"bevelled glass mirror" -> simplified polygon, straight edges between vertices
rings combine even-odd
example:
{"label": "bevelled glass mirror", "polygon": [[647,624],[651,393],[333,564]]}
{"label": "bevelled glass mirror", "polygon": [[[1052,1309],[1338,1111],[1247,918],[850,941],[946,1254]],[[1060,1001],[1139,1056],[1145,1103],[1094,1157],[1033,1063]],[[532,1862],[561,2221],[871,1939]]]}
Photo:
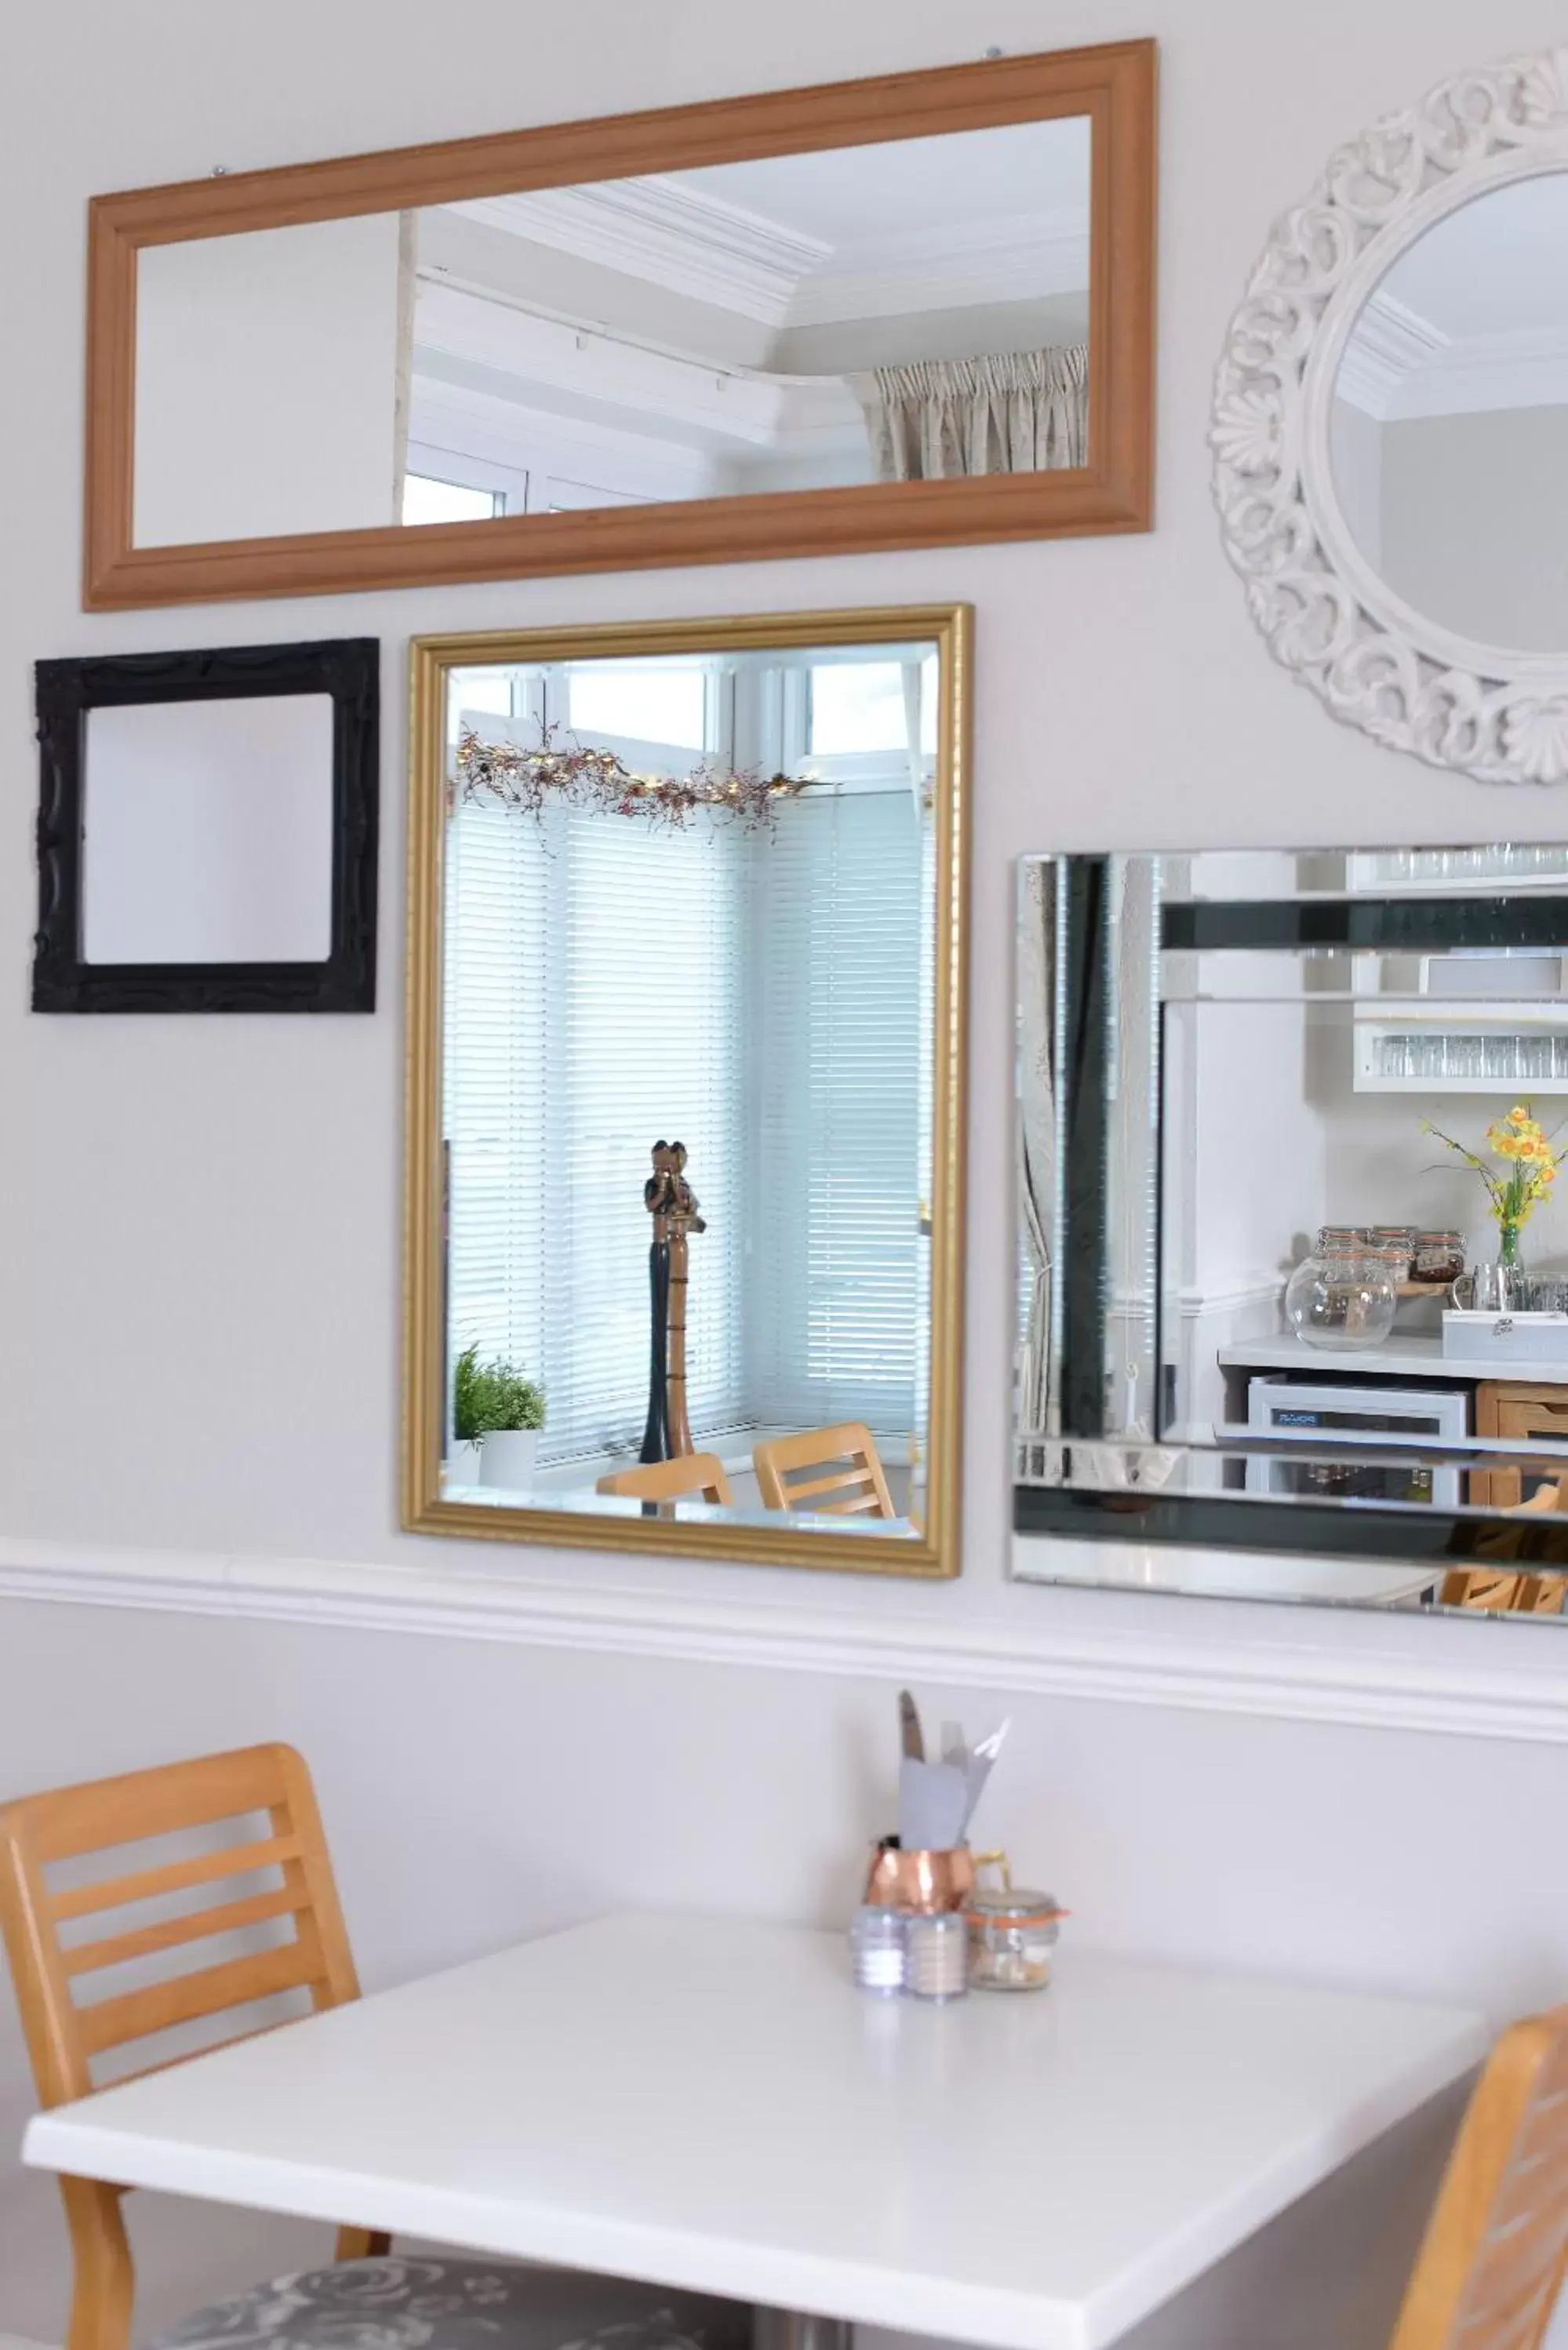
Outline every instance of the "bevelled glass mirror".
{"label": "bevelled glass mirror", "polygon": [[421,640],[414,649],[405,1522],[430,1532],[928,1575],[957,1573],[966,614],[944,608]]}
{"label": "bevelled glass mirror", "polygon": [[1568,1139],[1568,846],[1505,844],[1449,848],[1038,857],[1021,867],[1018,919],[1018,1304],[1015,1399],[1015,1571],[1023,1577],[1562,1619],[1568,1580],[1568,1211],[1556,1189]]}
{"label": "bevelled glass mirror", "polygon": [[342,588],[1147,526],[1151,465],[1154,104],[1153,45],[1130,41],[255,172],[95,199],[91,251],[87,601],[91,606]]}

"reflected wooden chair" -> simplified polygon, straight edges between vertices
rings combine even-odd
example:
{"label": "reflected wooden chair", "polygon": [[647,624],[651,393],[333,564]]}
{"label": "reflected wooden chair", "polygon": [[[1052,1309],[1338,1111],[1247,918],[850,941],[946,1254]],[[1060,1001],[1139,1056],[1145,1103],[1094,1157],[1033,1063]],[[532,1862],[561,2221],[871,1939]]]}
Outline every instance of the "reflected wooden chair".
{"label": "reflected wooden chair", "polygon": [[[1495,1613],[1538,1615],[1563,1614],[1568,1593],[1568,1577],[1503,1567],[1500,1560],[1495,1564],[1451,1572],[1444,1577],[1438,1595],[1442,1605]],[[1542,1484],[1529,1500],[1503,1511],[1501,1515],[1512,1520],[1542,1519],[1568,1512],[1568,1476]],[[1511,1546],[1519,1544],[1520,1533],[1509,1528],[1503,1536]]]}
{"label": "reflected wooden chair", "polygon": [[755,1472],[763,1506],[771,1510],[802,1510],[836,1514],[857,1514],[891,1519],[898,1515],[870,1430],[861,1423],[844,1423],[758,1443],[753,1450]]}
{"label": "reflected wooden chair", "polygon": [[697,1452],[614,1472],[599,1479],[595,1489],[601,1493],[656,1502],[684,1498],[698,1499],[717,1506],[732,1506],[732,1492],[721,1460],[711,1452]]}
{"label": "reflected wooden chair", "polygon": [[[93,2093],[99,2062],[181,2027],[226,2022],[204,2045],[249,2037],[260,2004],[289,1992],[317,2012],[358,1999],[359,1988],[309,1770],[292,1748],[268,1744],[30,1796],[0,1807],[0,1918],[39,2101],[47,2109]],[[358,2264],[366,2311],[435,2350],[541,2350],[594,2340],[580,2286],[604,2302],[604,2285],[484,2261],[390,2259],[388,2237],[350,2226],[337,2234],[336,2262]],[[128,2350],[135,2281],[119,2186],[61,2177],[75,2273],[67,2350]],[[162,2342],[255,2340],[276,2328],[278,2306],[286,2305],[288,2350],[329,2350],[343,2340],[346,2272],[337,2266],[291,2281],[285,2305],[272,2282],[182,2322]],[[186,1833],[223,1830],[221,1847],[115,1866],[84,1883],[78,1863]],[[640,2350],[689,2350],[674,2317],[643,2325]],[[210,1940],[233,1948],[237,1938],[252,1947],[181,1973],[162,1971]],[[116,2072],[119,2080],[189,2059],[190,2052]],[[106,1996],[83,2001],[78,1991],[106,1976]],[[639,2315],[617,2285],[615,2318]],[[189,1895],[206,1904],[171,1914],[172,1902]],[[234,1825],[248,1828],[246,1841],[229,1840]],[[63,1863],[67,1882],[49,1881]]]}
{"label": "reflected wooden chair", "polygon": [[1470,2100],[1401,2308],[1389,2350],[1539,2350],[1558,2297],[1568,2256],[1568,2006],[1511,2026],[1497,2042]]}

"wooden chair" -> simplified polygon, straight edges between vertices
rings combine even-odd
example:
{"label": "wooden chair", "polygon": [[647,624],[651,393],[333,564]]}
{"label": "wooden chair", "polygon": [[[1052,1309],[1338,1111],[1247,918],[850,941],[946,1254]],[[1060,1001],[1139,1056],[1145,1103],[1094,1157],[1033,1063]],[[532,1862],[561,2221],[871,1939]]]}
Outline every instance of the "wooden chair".
{"label": "wooden chair", "polygon": [[732,1506],[732,1492],[721,1460],[712,1452],[698,1452],[614,1472],[597,1480],[597,1492],[655,1502],[694,1496],[714,1505]]}
{"label": "wooden chair", "polygon": [[1511,2026],[1498,2041],[1469,2105],[1404,2301],[1390,2346],[1397,2350],[1539,2350],[1557,2300],[1568,2255],[1568,2006]]}
{"label": "wooden chair", "polygon": [[[271,1744],[36,1795],[0,1808],[0,1918],[38,2095],[46,2109],[92,2093],[95,2059],[177,2026],[223,2015],[291,1990],[306,1992],[314,2010],[357,1999],[359,1990],[314,1791],[305,1762],[289,1747]],[[123,2350],[128,2340],[135,2277],[118,2188],[93,2180],[61,2178],[77,2276],[67,2350]],[[51,1892],[45,1875],[50,1866],[143,1840],[260,1814],[266,1827],[256,1840]],[[83,1977],[275,1921],[289,1921],[292,1937],[269,1948],[78,2006],[75,1989]],[[257,1874],[278,1875],[277,1887],[66,1945],[61,1925]],[[337,2238],[339,2262],[385,2253],[388,2239],[345,2228]]]}
{"label": "wooden chair", "polygon": [[885,1519],[898,1516],[870,1430],[859,1423],[844,1423],[759,1443],[753,1449],[755,1471],[763,1505],[770,1510],[804,1510],[837,1514],[865,1514]]}
{"label": "wooden chair", "polygon": [[[1568,1578],[1490,1565],[1480,1568],[1452,1571],[1445,1576],[1439,1591],[1440,1604],[1493,1613],[1562,1614],[1568,1596]],[[1538,1520],[1568,1512],[1568,1477],[1542,1483],[1528,1500],[1504,1509],[1501,1514],[1513,1520]],[[1520,1556],[1523,1530],[1502,1529],[1500,1537],[1509,1547],[1498,1556]]]}
{"label": "wooden chair", "polygon": [[[285,1992],[302,1993],[316,2011],[357,1999],[359,1990],[318,1809],[306,1762],[286,1745],[265,1745],[27,1797],[0,1808],[0,1918],[40,2103],[48,2108],[92,2093],[96,2060],[182,2025],[224,2017]],[[430,2350],[468,2350],[481,2338],[494,2350],[528,2350],[594,2341],[596,2322],[639,2318],[639,2350],[691,2350],[685,2337],[698,2322],[719,2348],[738,2334],[732,2307],[660,2292],[654,2317],[627,2303],[639,2290],[483,2260],[391,2261],[387,2236],[347,2227],[337,2235],[336,2262],[360,2262],[375,2324],[408,2323]],[[118,2187],[86,2178],[61,2178],[76,2273],[66,2350],[128,2350],[135,2274]],[[260,1819],[249,1840],[57,1887],[47,1881],[51,1867],[147,1840]],[[346,2303],[340,2268],[289,2281],[286,2335],[292,2350],[332,2350],[342,2342]],[[185,2322],[172,2335],[254,2342],[277,2328],[278,2287],[270,2282]],[[286,1928],[289,1939],[183,1973],[148,1981],[149,1963],[213,1938]],[[238,1878],[248,1887],[218,1904],[67,1939],[60,1929],[184,1895],[204,1896]],[[78,1982],[135,1962],[138,1986],[80,2005]],[[254,2037],[244,2028],[217,2038]]]}

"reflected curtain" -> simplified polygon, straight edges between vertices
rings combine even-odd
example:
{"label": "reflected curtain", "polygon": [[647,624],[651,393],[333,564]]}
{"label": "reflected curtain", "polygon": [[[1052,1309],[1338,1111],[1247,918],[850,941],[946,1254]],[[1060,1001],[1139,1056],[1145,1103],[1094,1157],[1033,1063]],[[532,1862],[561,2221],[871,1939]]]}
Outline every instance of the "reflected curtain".
{"label": "reflected curtain", "polygon": [[1087,347],[1074,345],[960,359],[919,361],[854,375],[850,380],[867,417],[877,479],[889,482],[950,478],[1083,466],[1087,458]]}

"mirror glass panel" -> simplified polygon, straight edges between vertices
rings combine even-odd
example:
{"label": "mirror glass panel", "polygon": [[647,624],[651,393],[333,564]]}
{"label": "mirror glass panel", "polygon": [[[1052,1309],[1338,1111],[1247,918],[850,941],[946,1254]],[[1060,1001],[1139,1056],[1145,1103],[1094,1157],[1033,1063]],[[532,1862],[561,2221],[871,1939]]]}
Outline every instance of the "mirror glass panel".
{"label": "mirror glass panel", "polygon": [[1336,373],[1330,431],[1334,492],[1362,556],[1414,613],[1481,646],[1543,655],[1568,651],[1568,553],[1555,518],[1568,474],[1568,275],[1561,259],[1568,241],[1568,176],[1559,171],[1490,188],[1451,212],[1398,255],[1357,314]]}
{"label": "mirror glass panel", "polygon": [[1084,117],[992,127],[150,245],[137,258],[133,543],[143,547],[836,486],[1079,466],[1085,463],[1091,128]]}
{"label": "mirror glass panel", "polygon": [[935,637],[545,659],[496,657],[442,668],[439,1073],[439,1376],[418,1440],[441,1465],[436,1503],[557,1514],[529,1539],[560,1539],[560,1513],[616,1525],[649,1517],[799,1538],[859,1538],[917,1560],[929,1523],[933,1328],[947,1273],[932,1265],[935,1162],[951,1094],[938,1052],[935,995],[952,903],[940,879],[954,785],[945,657]]}
{"label": "mirror glass panel", "polygon": [[323,693],[100,706],[87,712],[82,849],[82,960],[90,964],[323,962],[332,948],[334,703]]}
{"label": "mirror glass panel", "polygon": [[[1019,1274],[1015,1481],[1016,1571],[1028,1576],[1562,1617],[1568,1555],[1568,1209],[1557,1194],[1557,1157],[1568,1145],[1568,847],[1511,845],[1421,849],[1042,858],[1022,867],[1019,921]],[[1217,1563],[1196,1554],[1227,1547],[1293,1555]],[[1114,1558],[1092,1544],[1138,1545]]]}

